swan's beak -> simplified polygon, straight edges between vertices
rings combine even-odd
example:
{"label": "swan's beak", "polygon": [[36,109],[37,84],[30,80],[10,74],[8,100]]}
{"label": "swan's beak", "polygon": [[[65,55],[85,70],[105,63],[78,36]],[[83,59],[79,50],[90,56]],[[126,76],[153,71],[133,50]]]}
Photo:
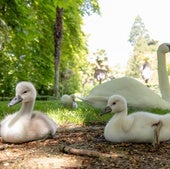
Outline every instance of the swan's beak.
{"label": "swan's beak", "polygon": [[19,95],[15,97],[10,101],[10,103],[8,105],[9,107],[14,105],[22,101],[24,99]]}
{"label": "swan's beak", "polygon": [[110,106],[106,106],[108,107],[105,107],[104,111],[103,109],[102,112],[100,114],[101,116],[105,114],[110,113],[112,110]]}
{"label": "swan's beak", "polygon": [[170,52],[170,45],[167,45],[169,49]]}

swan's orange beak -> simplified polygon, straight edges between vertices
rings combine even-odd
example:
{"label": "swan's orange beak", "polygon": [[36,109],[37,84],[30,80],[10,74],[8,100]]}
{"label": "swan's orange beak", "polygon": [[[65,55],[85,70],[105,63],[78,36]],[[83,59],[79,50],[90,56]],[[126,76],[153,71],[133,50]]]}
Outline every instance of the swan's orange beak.
{"label": "swan's orange beak", "polygon": [[9,107],[14,105],[22,101],[24,99],[19,95],[15,97],[10,101],[10,103],[8,105]]}
{"label": "swan's orange beak", "polygon": [[100,114],[101,116],[105,114],[110,113],[112,110],[110,106],[106,106],[108,107],[105,107],[104,111],[103,109],[102,112]]}

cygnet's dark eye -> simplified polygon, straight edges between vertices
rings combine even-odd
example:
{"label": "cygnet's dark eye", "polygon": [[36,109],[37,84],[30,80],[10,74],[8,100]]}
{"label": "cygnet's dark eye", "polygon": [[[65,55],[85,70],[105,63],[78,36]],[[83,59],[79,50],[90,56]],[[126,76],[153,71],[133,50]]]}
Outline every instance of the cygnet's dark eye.
{"label": "cygnet's dark eye", "polygon": [[112,105],[115,105],[116,103],[117,102],[113,102]]}
{"label": "cygnet's dark eye", "polygon": [[26,89],[23,93],[25,93],[23,94],[27,93],[27,91]]}

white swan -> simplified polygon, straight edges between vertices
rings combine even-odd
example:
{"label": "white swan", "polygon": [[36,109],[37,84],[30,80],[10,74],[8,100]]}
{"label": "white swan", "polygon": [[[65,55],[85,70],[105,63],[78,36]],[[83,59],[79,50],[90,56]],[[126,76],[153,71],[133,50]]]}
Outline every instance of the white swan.
{"label": "white swan", "polygon": [[37,111],[33,111],[34,104],[36,97],[36,91],[32,83],[23,81],[23,82],[18,83],[16,87],[16,95],[11,101],[8,106],[12,106],[22,101],[22,105],[19,111],[14,113],[15,114],[8,115],[1,121],[0,126],[0,136],[2,137],[3,141],[11,143],[21,143],[36,140],[41,140],[45,139],[49,137],[54,137],[56,132],[57,127],[55,122],[46,115],[41,112]]}
{"label": "white swan", "polygon": [[78,106],[75,100],[75,95],[74,94],[70,95],[65,94],[61,97],[61,101],[62,103],[65,107],[74,108],[78,108]]}
{"label": "white swan", "polygon": [[158,94],[155,93],[150,89],[138,81],[134,79],[129,77],[125,77],[112,80],[99,85],[93,88],[88,96],[84,98],[79,98],[82,100],[93,106],[93,107],[102,109],[106,106],[108,98],[112,95],[114,94],[118,94],[124,96],[127,101],[129,107],[135,107],[145,109],[155,108],[166,109],[170,109],[170,90],[167,71],[166,69],[165,58],[165,54],[169,52],[170,52],[170,43],[164,43],[159,46],[157,51],[158,67],[158,73],[160,90],[162,95],[162,99]]}
{"label": "white swan", "polygon": [[118,143],[123,142],[149,143],[158,144],[159,144],[160,141],[165,141],[169,139],[170,139],[170,114],[162,115],[158,115],[147,112],[135,112],[129,115],[128,114],[127,103],[123,96],[118,95],[114,95],[109,98],[107,106],[100,115],[108,113],[113,112],[115,113],[111,119],[107,124],[104,130],[104,135],[105,139],[109,141]]}

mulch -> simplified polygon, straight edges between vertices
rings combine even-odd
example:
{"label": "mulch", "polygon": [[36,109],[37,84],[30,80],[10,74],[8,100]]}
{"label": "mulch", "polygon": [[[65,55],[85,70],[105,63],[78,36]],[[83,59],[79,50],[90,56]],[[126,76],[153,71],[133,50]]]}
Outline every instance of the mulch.
{"label": "mulch", "polygon": [[165,142],[161,143],[159,147],[155,148],[150,144],[139,144],[125,143],[117,144],[108,142],[104,139],[103,135],[104,125],[92,125],[90,126],[85,126],[81,127],[75,126],[70,128],[66,128],[60,127],[56,135],[56,138],[43,141],[35,141],[27,143],[21,144],[7,144],[0,141],[0,168],[15,169],[70,169],[86,168],[89,169],[108,169],[112,168],[129,169],[170,169],[170,141]]}

